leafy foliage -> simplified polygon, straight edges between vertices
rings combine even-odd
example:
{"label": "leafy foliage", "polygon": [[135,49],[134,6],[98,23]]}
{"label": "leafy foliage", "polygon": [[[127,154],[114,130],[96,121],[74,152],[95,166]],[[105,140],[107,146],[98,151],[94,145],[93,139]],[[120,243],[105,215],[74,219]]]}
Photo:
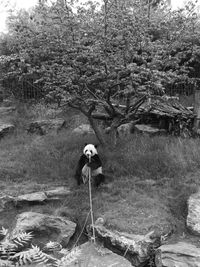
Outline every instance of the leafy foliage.
{"label": "leafy foliage", "polygon": [[62,259],[57,261],[57,265],[55,266],[59,267],[70,266],[71,263],[75,261],[80,254],[81,252],[81,250],[77,248],[74,249],[65,256],[61,258]]}
{"label": "leafy foliage", "polygon": [[55,261],[56,260],[52,257],[42,252],[39,247],[31,245],[33,246],[28,250],[17,253],[13,256],[11,258],[12,261],[16,262],[15,266],[18,267],[18,266],[22,266],[30,264],[36,264],[41,265],[39,264],[44,264],[47,266],[53,266],[48,262],[51,260]]}
{"label": "leafy foliage", "polygon": [[23,233],[19,233],[11,238],[11,242],[17,246],[18,248],[22,247],[22,248],[28,245],[29,245],[30,241],[32,240],[33,236],[30,232],[28,233],[27,233],[21,232]]}
{"label": "leafy foliage", "polygon": [[133,94],[138,91],[161,94],[173,84],[193,83],[192,78],[200,78],[198,73],[200,49],[199,36],[200,32],[197,13],[195,11],[196,5],[191,1],[182,10],[172,11],[165,5],[149,3],[145,1],[104,0],[102,5],[90,1],[84,5],[77,6],[73,1],[56,1],[49,5],[44,1],[40,1],[38,5],[30,11],[20,10],[17,14],[11,13],[8,22],[8,34],[1,37],[0,54],[0,64],[3,71],[3,83],[6,88],[12,88],[12,93],[19,96],[19,91],[30,84],[40,92],[40,96],[45,97],[46,101],[54,101],[59,104],[69,96],[77,95],[87,97],[89,90],[101,97],[105,97],[108,88],[112,88],[112,95],[120,97],[129,94]]}
{"label": "leafy foliage", "polygon": [[[4,239],[0,243],[0,266],[10,267],[13,266],[17,267],[22,266],[37,266],[56,267],[60,267],[69,266],[69,264],[76,260],[80,253],[80,249],[76,248],[71,251],[60,250],[62,249],[61,244],[51,241],[45,245],[43,249],[40,248],[31,244],[32,237],[34,236],[30,233],[19,233],[14,236],[9,235],[8,229],[2,228],[1,232],[4,233]],[[60,251],[60,252],[64,251],[64,255],[60,260],[48,254],[55,251]]]}

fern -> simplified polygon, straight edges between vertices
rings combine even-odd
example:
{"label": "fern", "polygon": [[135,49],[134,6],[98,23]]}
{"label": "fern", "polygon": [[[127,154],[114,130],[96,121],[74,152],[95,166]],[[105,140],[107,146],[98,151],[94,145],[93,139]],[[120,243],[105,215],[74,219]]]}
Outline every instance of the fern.
{"label": "fern", "polygon": [[14,255],[16,252],[16,245],[11,242],[9,241],[11,240],[5,239],[2,243],[1,241],[0,248],[0,259],[3,260],[8,260],[10,256]]}
{"label": "fern", "polygon": [[16,245],[18,251],[19,250],[20,250],[28,245],[30,245],[30,243],[33,237],[32,233],[30,232],[28,233],[22,232],[20,233],[19,233],[11,238],[11,242]]}
{"label": "fern", "polygon": [[77,248],[74,249],[65,256],[61,258],[61,259],[57,261],[56,267],[64,267],[68,266],[77,259],[81,252],[81,250]]}
{"label": "fern", "polygon": [[[53,241],[48,242],[42,250],[39,247],[31,245],[31,248],[27,249],[27,248],[31,243],[33,236],[31,233],[22,232],[16,235],[12,236],[8,233],[8,230],[2,227],[2,230],[0,230],[0,234],[3,236],[3,240],[0,243],[0,267],[13,267],[11,266],[20,267],[20,266],[27,267],[64,267],[68,266],[77,259],[81,252],[81,250],[77,248],[73,249],[70,253],[67,249],[62,249],[62,245],[57,242],[51,242]],[[58,252],[65,255],[59,260],[44,252]]]}
{"label": "fern", "polygon": [[56,259],[48,255],[41,251],[39,247],[35,246],[32,245],[32,248],[26,251],[22,251],[16,254],[10,258],[12,261],[16,262],[16,267],[28,265],[33,264],[38,264],[38,266],[44,264],[42,265],[52,266],[51,262],[52,263],[56,262]]}

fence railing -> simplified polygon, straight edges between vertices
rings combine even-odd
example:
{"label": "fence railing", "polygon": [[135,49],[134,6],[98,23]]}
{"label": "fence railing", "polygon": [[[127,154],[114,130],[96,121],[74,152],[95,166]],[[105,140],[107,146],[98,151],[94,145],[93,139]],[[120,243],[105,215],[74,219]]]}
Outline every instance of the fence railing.
{"label": "fence railing", "polygon": [[[35,99],[39,99],[43,97],[44,95],[43,85],[34,83],[34,79],[27,78],[29,79],[23,79],[23,81],[16,81],[15,79],[11,80],[5,80],[1,82],[1,84],[6,94],[12,94],[15,98],[24,100]],[[177,96],[175,95],[182,96],[190,96],[194,94],[195,90],[196,89],[200,88],[200,83],[198,87],[198,85],[194,83],[184,82],[175,83],[169,84],[166,88],[166,94],[172,96]]]}

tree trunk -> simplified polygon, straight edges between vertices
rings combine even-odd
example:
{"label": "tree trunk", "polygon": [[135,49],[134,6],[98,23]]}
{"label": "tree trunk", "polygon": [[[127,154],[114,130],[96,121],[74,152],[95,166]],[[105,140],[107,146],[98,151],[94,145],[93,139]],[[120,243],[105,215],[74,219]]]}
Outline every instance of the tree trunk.
{"label": "tree trunk", "polygon": [[102,146],[106,146],[106,143],[103,136],[98,127],[96,123],[91,116],[88,116],[88,120],[90,124],[93,129],[98,140]]}
{"label": "tree trunk", "polygon": [[110,131],[111,143],[114,147],[117,145],[117,129],[121,123],[121,118],[115,117],[117,118],[114,118],[112,122]]}

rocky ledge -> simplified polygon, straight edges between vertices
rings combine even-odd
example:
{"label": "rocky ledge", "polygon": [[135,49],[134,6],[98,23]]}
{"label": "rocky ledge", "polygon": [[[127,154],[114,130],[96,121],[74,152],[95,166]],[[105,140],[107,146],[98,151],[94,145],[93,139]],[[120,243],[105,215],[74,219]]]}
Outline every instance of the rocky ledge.
{"label": "rocky ledge", "polygon": [[165,266],[166,267],[200,267],[200,248],[198,248],[194,245],[189,243],[184,242],[180,242],[175,244],[162,245],[158,250],[156,254],[156,266],[159,267]]}
{"label": "rocky ledge", "polygon": [[[150,256],[149,252],[152,246],[155,247],[159,245],[160,245],[160,237],[155,237],[154,233],[153,231],[149,233],[146,235],[138,235],[125,233],[116,231],[112,231],[108,229],[101,223],[97,223],[94,225],[95,233],[96,237],[99,242],[103,244],[103,246],[111,250],[116,253],[124,256],[136,267],[142,266],[148,261]],[[88,230],[91,235],[92,231],[91,225]]]}
{"label": "rocky ledge", "polygon": [[51,190],[36,192],[31,193],[22,195],[15,197],[6,195],[1,197],[0,198],[0,212],[11,209],[15,207],[20,207],[27,204],[27,205],[36,204],[40,204],[51,201],[60,201],[65,197],[70,194],[70,191],[68,187],[58,187],[56,188]]}

